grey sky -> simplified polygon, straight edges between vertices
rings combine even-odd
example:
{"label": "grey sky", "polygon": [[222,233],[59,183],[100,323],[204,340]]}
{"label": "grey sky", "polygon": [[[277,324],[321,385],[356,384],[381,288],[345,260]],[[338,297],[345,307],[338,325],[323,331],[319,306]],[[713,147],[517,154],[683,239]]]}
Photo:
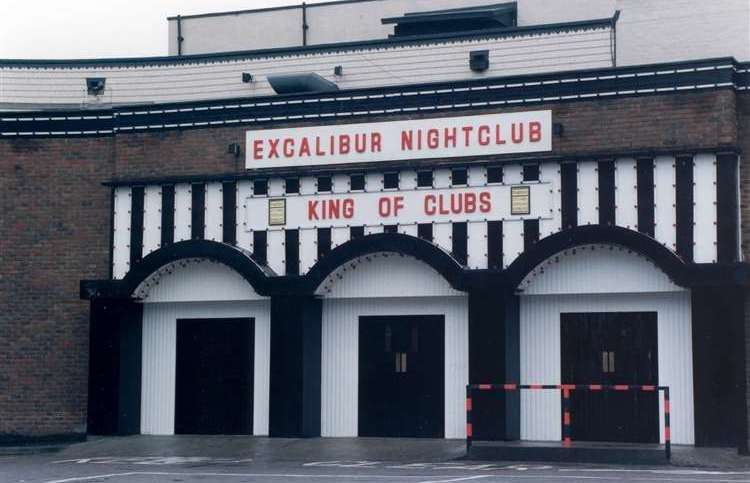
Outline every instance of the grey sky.
{"label": "grey sky", "polygon": [[[151,56],[167,54],[167,16],[259,8],[302,3],[295,0],[0,0],[0,58],[83,58]],[[318,3],[324,0],[305,0],[307,4]]]}

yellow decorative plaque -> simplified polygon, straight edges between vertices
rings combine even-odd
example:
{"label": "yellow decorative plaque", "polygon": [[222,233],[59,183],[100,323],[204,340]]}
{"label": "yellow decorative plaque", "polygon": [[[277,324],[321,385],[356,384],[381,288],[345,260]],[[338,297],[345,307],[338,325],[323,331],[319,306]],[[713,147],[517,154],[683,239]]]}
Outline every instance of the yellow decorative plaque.
{"label": "yellow decorative plaque", "polygon": [[268,202],[268,224],[272,226],[286,225],[286,199],[269,199]]}
{"label": "yellow decorative plaque", "polygon": [[530,186],[511,186],[511,215],[530,215]]}

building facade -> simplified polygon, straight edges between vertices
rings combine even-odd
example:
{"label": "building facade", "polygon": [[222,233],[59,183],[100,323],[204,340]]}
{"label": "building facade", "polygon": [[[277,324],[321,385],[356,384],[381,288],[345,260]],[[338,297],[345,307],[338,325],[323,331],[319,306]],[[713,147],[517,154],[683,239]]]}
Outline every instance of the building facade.
{"label": "building facade", "polygon": [[[100,434],[170,434],[201,433],[339,437],[366,436],[466,437],[466,385],[487,383],[660,385],[670,387],[672,443],[746,448],[748,417],[746,325],[748,181],[742,155],[750,140],[750,9],[745,3],[684,0],[666,10],[661,2],[551,2],[524,0],[513,2],[356,1],[170,19],[170,58],[0,62],[0,165],[3,171],[2,346],[0,433],[2,439]],[[656,393],[577,393],[572,402],[573,440],[664,442],[663,396]],[[559,389],[474,398],[474,438],[560,441],[562,412]],[[678,43],[672,33],[698,26],[697,35]],[[338,18],[351,27],[335,38],[329,23]],[[654,23],[662,26],[647,45],[638,42]],[[261,35],[270,23],[281,36],[298,31],[301,38]],[[727,34],[727,42],[701,42]]]}

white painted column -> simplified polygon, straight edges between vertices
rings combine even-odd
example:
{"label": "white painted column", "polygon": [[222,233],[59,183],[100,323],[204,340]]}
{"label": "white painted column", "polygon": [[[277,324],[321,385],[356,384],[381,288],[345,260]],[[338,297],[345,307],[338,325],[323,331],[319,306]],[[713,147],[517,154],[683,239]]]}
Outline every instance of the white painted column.
{"label": "white painted column", "polygon": [[161,187],[157,185],[145,186],[144,193],[144,222],[143,245],[143,255],[144,257],[156,250],[161,246],[161,205],[162,201],[161,194]]}
{"label": "white painted column", "polygon": [[637,205],[637,175],[636,160],[631,158],[622,158],[615,161],[615,206],[616,204],[615,217],[617,226],[625,227],[634,231],[638,230]]}
{"label": "white painted column", "polygon": [[549,188],[552,200],[552,205],[550,209],[551,218],[540,220],[540,240],[545,237],[549,236],[561,230],[560,191],[560,167],[558,163],[542,163],[539,168],[540,170],[540,182],[549,183]]}
{"label": "white painted column", "polygon": [[[335,227],[331,229],[331,248],[333,249],[349,241],[350,237],[350,227]],[[348,175],[334,175],[332,178],[332,188],[334,193],[347,193],[349,190],[350,184]]]}
{"label": "white painted column", "polygon": [[578,186],[577,201],[578,206],[577,213],[578,226],[594,224],[598,224],[599,220],[598,209],[598,163],[594,161],[583,161],[576,164],[578,173],[577,182]]}
{"label": "white painted column", "polygon": [[204,239],[219,242],[223,241],[223,214],[222,210],[223,198],[223,188],[222,183],[214,182],[205,184],[205,222]]}
{"label": "white painted column", "polygon": [[[267,232],[267,252],[268,266],[277,274],[285,274],[285,235],[284,230],[269,230]],[[269,197],[280,197],[285,195],[285,187],[284,180],[280,178],[274,178],[269,180],[268,185],[268,193]]]}
{"label": "white painted column", "polygon": [[671,156],[660,156],[655,158],[654,177],[654,199],[655,205],[654,210],[655,230],[654,235],[657,240],[671,250],[676,251],[676,171],[675,158]]}
{"label": "white painted column", "polygon": [[114,278],[119,279],[123,278],[130,268],[130,235],[132,196],[130,187],[117,187],[114,193],[114,227],[113,250],[113,265],[112,269]]}
{"label": "white painted column", "polygon": [[239,180],[236,186],[237,194],[236,203],[237,207],[236,214],[236,221],[237,225],[236,229],[237,245],[242,248],[252,253],[253,249],[253,237],[252,232],[247,230],[247,215],[246,200],[252,195],[253,189],[253,183],[249,180]]}
{"label": "white painted column", "polygon": [[[524,251],[524,225],[522,220],[503,220],[503,269],[508,266]],[[523,177],[522,165],[505,165],[503,168],[503,181],[505,185],[512,185],[522,183]]]}
{"label": "white painted column", "polygon": [[174,242],[177,242],[191,239],[191,211],[192,203],[191,188],[189,184],[175,184],[175,207],[174,222],[175,226],[174,230]]}
{"label": "white painted column", "polygon": [[716,156],[712,154],[696,154],[694,158],[694,256],[695,263],[715,263],[717,259],[717,228],[716,224],[717,218],[717,175]]}
{"label": "white painted column", "polygon": [[[452,223],[433,223],[433,243],[437,245],[448,252],[452,252]],[[433,172],[433,184],[434,188],[447,188],[451,186],[451,171],[447,169],[438,169]]]}

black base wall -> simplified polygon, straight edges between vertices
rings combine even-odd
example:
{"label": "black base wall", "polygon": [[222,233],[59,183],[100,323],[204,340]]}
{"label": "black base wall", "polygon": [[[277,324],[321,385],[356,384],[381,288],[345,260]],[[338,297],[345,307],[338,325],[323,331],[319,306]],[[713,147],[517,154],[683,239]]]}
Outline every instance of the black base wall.
{"label": "black base wall", "polygon": [[271,360],[269,434],[273,437],[313,437],[320,436],[321,388],[321,327],[322,305],[320,300],[309,297],[285,297],[272,297],[271,312]]}
{"label": "black base wall", "polygon": [[746,443],[745,376],[744,294],[742,289],[734,287],[692,289],[692,326],[695,418],[695,441],[697,446],[743,447]]}
{"label": "black base wall", "polygon": [[[514,296],[498,296],[497,292],[470,292],[469,297],[469,382],[472,384],[518,382],[518,346],[517,327],[517,311]],[[511,392],[474,391],[472,408],[473,436],[475,440],[509,440],[518,439],[518,395]]]}
{"label": "black base wall", "polygon": [[141,354],[142,314],[142,306],[131,302],[99,300],[91,303],[88,420],[88,433],[98,435],[115,435],[138,434],[140,430]]}

